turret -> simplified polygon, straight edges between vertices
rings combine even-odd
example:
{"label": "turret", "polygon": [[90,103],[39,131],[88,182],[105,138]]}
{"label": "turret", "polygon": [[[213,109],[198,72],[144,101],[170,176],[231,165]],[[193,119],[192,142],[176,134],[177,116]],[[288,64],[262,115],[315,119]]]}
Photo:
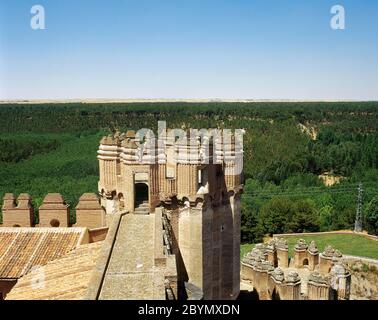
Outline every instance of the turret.
{"label": "turret", "polygon": [[288,249],[288,244],[285,238],[280,238],[276,241],[275,245],[277,257],[277,261],[278,267],[283,268],[287,268],[289,264]]}
{"label": "turret", "polygon": [[333,265],[333,260],[335,252],[334,248],[331,246],[329,245],[325,247],[324,251],[320,254],[319,259],[319,269],[320,273],[325,274],[329,273]]}
{"label": "turret", "polygon": [[307,291],[308,300],[332,300],[332,297],[333,298],[331,294],[329,282],[329,278],[327,276],[323,275],[318,272],[315,272],[311,273],[308,280]]}
{"label": "turret", "polygon": [[282,299],[287,300],[300,300],[301,296],[301,279],[296,271],[289,271],[287,276],[285,280],[285,284],[284,288],[285,288],[284,292],[282,294]]}
{"label": "turret", "polygon": [[347,267],[347,266],[340,262],[338,262],[332,267],[331,271],[330,276],[331,274],[331,281],[330,279],[332,289],[336,291],[337,299],[342,300],[349,300],[350,295],[351,283],[351,274]]}
{"label": "turret", "polygon": [[316,244],[315,241],[311,241],[311,242],[308,248],[308,268],[312,271],[314,271],[316,266],[319,264],[319,252]]}

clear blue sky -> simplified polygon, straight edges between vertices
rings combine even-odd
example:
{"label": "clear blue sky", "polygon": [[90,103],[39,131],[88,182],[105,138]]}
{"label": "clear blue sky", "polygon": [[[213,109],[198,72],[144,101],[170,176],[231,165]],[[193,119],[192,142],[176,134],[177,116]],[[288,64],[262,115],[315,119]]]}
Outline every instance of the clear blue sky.
{"label": "clear blue sky", "polygon": [[[378,0],[372,0],[130,0],[0,0],[0,99],[64,99],[87,98],[163,98],[336,99],[378,100]],[[342,4],[346,11],[346,30],[337,31],[330,29],[331,5]],[[30,26],[31,7],[36,4],[44,5],[46,12],[46,30],[32,30]]]}

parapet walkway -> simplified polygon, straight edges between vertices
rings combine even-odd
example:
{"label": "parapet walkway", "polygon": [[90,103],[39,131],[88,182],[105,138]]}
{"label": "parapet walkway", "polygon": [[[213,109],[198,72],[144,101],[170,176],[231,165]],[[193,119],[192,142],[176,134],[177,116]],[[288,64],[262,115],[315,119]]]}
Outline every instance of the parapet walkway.
{"label": "parapet walkway", "polygon": [[154,235],[155,215],[148,215],[126,214],[121,216],[118,229],[115,233],[110,256],[102,272],[102,279],[97,298],[105,300],[110,299],[120,300],[131,299],[165,299],[164,274],[154,267]]}

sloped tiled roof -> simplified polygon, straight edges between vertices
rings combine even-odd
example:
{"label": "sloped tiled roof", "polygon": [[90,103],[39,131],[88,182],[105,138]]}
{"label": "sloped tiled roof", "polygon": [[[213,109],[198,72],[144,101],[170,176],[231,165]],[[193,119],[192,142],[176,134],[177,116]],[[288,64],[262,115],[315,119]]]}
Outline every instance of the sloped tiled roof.
{"label": "sloped tiled roof", "polygon": [[87,228],[8,228],[2,227],[0,230],[0,279],[15,279],[19,278],[28,272],[32,267],[43,265],[59,257],[78,246]]}
{"label": "sloped tiled roof", "polygon": [[[6,297],[7,300],[76,300],[83,299],[90,281],[92,271],[96,264],[97,259],[102,245],[102,241],[94,243],[82,245],[63,256],[40,267],[35,269],[20,279],[15,286]],[[39,282],[36,286],[36,278]]]}

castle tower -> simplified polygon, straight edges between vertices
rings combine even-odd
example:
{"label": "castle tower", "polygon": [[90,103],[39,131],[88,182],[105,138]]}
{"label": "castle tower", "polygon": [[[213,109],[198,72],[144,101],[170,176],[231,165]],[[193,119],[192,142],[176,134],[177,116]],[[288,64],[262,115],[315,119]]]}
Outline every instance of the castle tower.
{"label": "castle tower", "polygon": [[31,202],[31,198],[29,194],[25,193],[20,194],[17,200],[17,205],[16,203],[14,195],[10,193],[6,193],[3,199],[2,215],[3,213],[3,227],[30,227],[34,225],[34,211]]}
{"label": "castle tower", "polygon": [[327,278],[319,273],[320,272],[314,272],[312,273],[311,273],[308,280],[307,291],[308,300],[331,300],[332,297],[329,284]]}
{"label": "castle tower", "polygon": [[282,297],[283,293],[282,290],[284,282],[284,272],[279,268],[275,268],[273,272],[271,272],[271,276],[269,280],[269,290],[270,298],[273,300],[280,300],[284,297]]}
{"label": "castle tower", "polygon": [[333,265],[333,260],[335,252],[335,251],[330,245],[326,246],[324,252],[321,253],[319,257],[319,272],[322,274],[328,274],[330,271]]}
{"label": "castle tower", "polygon": [[255,270],[253,286],[259,293],[259,300],[269,300],[271,299],[271,295],[269,291],[269,290],[271,279],[270,275],[274,272],[274,267],[270,262],[266,260],[260,261],[261,260],[256,260],[254,267]]}
{"label": "castle tower", "polygon": [[92,193],[84,193],[79,199],[79,201],[76,207],[76,220],[75,227],[86,227],[92,229],[104,227],[107,225],[105,212],[100,203],[100,201],[96,194]]}
{"label": "castle tower", "polygon": [[274,240],[276,239],[272,239],[268,244],[266,247],[267,256],[267,260],[270,262],[271,262],[274,267],[277,267],[278,263],[277,262],[277,254],[275,246],[276,241]]}
{"label": "castle tower", "polygon": [[316,244],[315,241],[311,241],[311,242],[308,248],[308,252],[307,256],[308,260],[308,266],[309,270],[314,271],[316,266],[319,264],[319,252]]}
{"label": "castle tower", "polygon": [[305,240],[301,239],[300,238],[294,248],[294,264],[295,268],[300,268],[304,266],[308,266],[309,265],[309,261],[307,256],[307,252],[308,246]]}
{"label": "castle tower", "polygon": [[242,161],[243,151],[236,138],[227,139],[222,136],[190,131],[164,129],[160,131],[157,138],[148,129],[141,138],[140,132],[129,131],[125,134],[118,133],[103,138],[100,143],[98,154],[100,177],[98,188],[101,198],[101,203],[107,214],[124,211],[133,214],[154,214],[156,206],[160,206],[172,227],[173,235],[173,250],[177,257],[180,282],[189,281],[203,290],[205,299],[234,299],[239,295],[240,286],[240,199],[243,188],[242,181]]}
{"label": "castle tower", "polygon": [[289,264],[288,248],[288,244],[285,238],[280,238],[276,241],[275,245],[277,257],[277,263],[279,268],[288,268]]}
{"label": "castle tower", "polygon": [[337,263],[332,267],[331,272],[331,285],[332,289],[336,291],[337,299],[342,300],[349,300],[350,296],[351,280],[351,274],[349,270],[348,270],[346,266],[339,262],[335,262]]}
{"label": "castle tower", "polygon": [[68,227],[70,224],[70,215],[69,206],[65,202],[61,194],[57,193],[48,193],[44,199],[42,204],[39,208],[39,227]]}
{"label": "castle tower", "polygon": [[255,273],[256,267],[258,262],[264,261],[264,257],[259,249],[253,247],[252,251],[247,253],[243,258],[241,262],[241,276],[243,280],[246,280],[253,283],[255,282]]}
{"label": "castle tower", "polygon": [[285,285],[282,289],[281,291],[282,299],[287,300],[300,300],[301,294],[301,279],[298,274],[298,273],[294,271],[290,271],[287,276],[285,280]]}
{"label": "castle tower", "polygon": [[[147,139],[146,145],[142,147],[138,148],[134,131],[129,131],[125,134],[105,137],[101,140],[98,154],[100,173],[100,178],[98,186],[99,191],[102,196],[101,202],[105,209],[107,214],[112,214],[118,211],[126,211],[133,212],[138,211],[138,207],[145,208],[139,213],[148,213],[153,210],[159,202],[157,186],[159,173],[155,155],[155,139],[151,137]],[[171,180],[166,183],[171,186]]]}

